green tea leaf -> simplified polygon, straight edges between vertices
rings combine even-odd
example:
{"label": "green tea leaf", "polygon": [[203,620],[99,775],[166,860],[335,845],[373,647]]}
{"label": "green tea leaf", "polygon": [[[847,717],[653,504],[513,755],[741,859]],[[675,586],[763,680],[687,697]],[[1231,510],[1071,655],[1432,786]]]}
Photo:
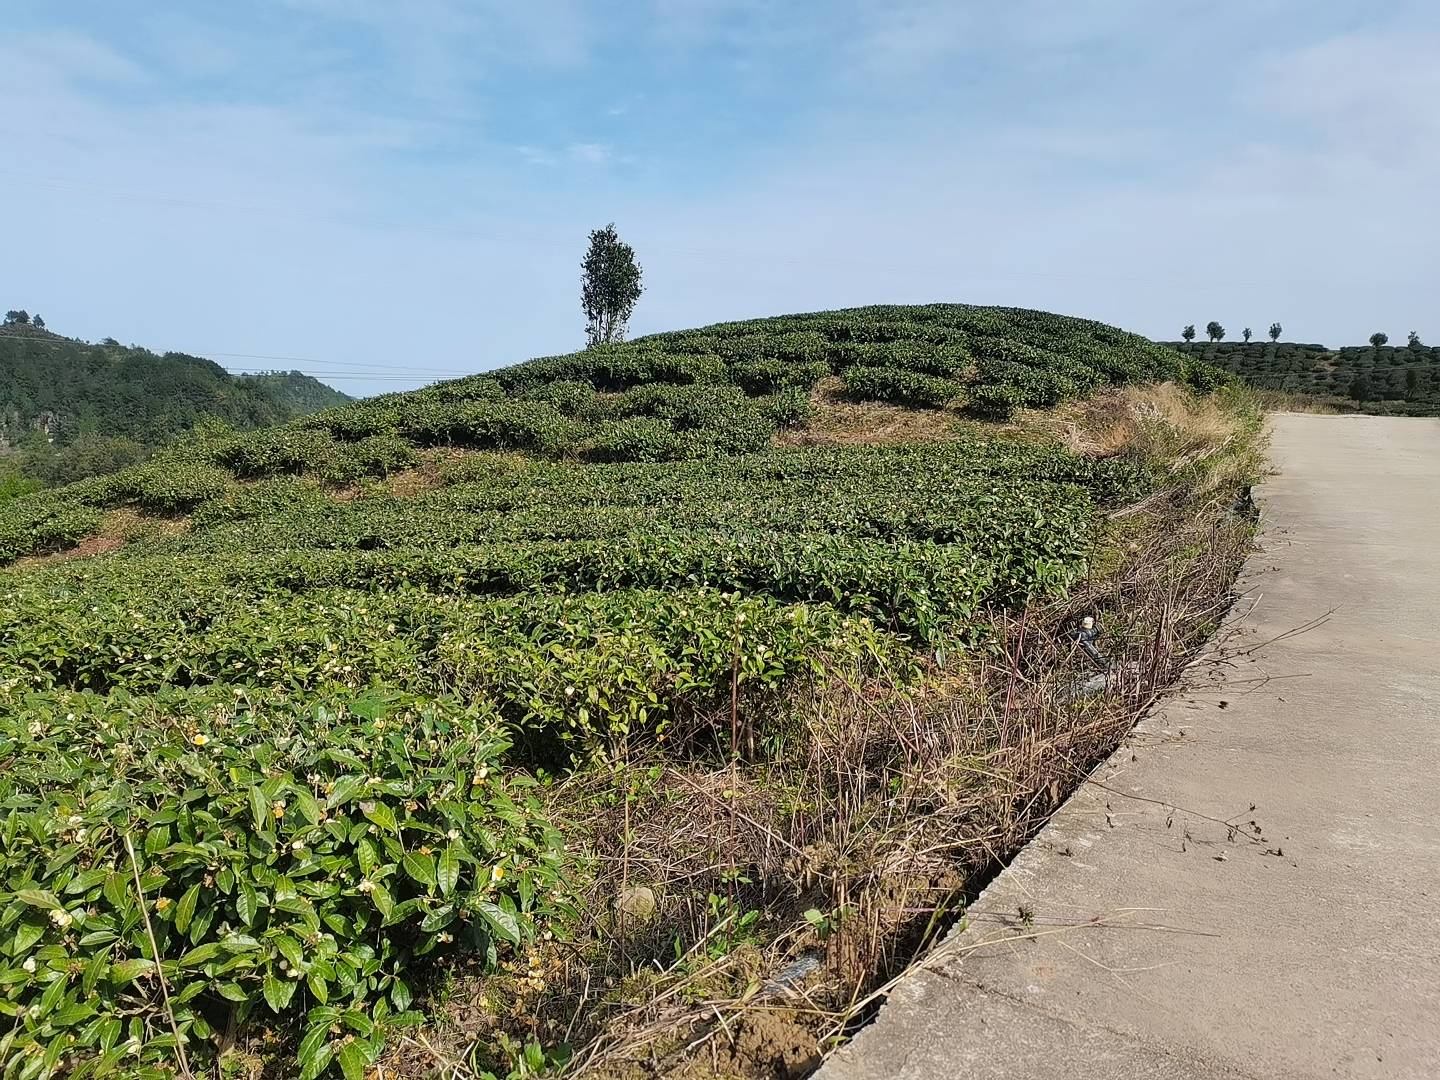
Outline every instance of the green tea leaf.
{"label": "green tea leaf", "polygon": [[238,916],[247,927],[253,925],[258,909],[259,903],[256,891],[250,883],[242,879],[239,883],[236,899],[236,908]]}
{"label": "green tea leaf", "polygon": [[356,1042],[349,1042],[341,1047],[336,1057],[345,1080],[364,1080],[365,1069],[369,1062],[369,1057],[362,1043]]}
{"label": "green tea leaf", "polygon": [[278,978],[273,974],[267,973],[262,983],[262,993],[266,1002],[274,1013],[279,1014],[287,1007],[294,994],[297,983],[292,980]]}
{"label": "green tea leaf", "polygon": [[446,848],[440,855],[435,871],[436,881],[442,896],[448,896],[456,887],[460,873],[460,859],[456,848],[452,845]]}
{"label": "green tea leaf", "polygon": [[174,924],[177,930],[183,934],[187,932],[195,912],[200,890],[199,884],[190,887],[182,897],[176,907],[174,918]]}
{"label": "green tea leaf", "polygon": [[519,944],[521,940],[520,928],[515,916],[491,902],[481,901],[475,905],[477,912],[501,939],[511,944]]}
{"label": "green tea leaf", "polygon": [[433,886],[436,882],[434,859],[428,855],[422,855],[417,852],[411,852],[406,854],[402,861],[402,866],[408,876],[420,883],[427,886]]}

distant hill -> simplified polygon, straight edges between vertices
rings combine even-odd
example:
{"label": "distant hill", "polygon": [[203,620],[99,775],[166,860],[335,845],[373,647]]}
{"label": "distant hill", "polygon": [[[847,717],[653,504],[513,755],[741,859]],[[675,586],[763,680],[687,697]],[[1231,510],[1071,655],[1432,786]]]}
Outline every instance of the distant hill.
{"label": "distant hill", "polygon": [[[129,464],[210,416],[240,430],[275,425],[350,401],[349,397],[300,372],[235,376],[210,360],[174,352],[160,353],[110,342],[94,346],[29,324],[0,325],[0,452],[24,448],[32,459],[28,470],[48,482],[63,481]],[[63,457],[87,459],[56,464],[53,457]]]}
{"label": "distant hill", "polygon": [[1237,374],[1253,387],[1330,400],[1345,407],[1369,413],[1407,415],[1440,415],[1440,348],[1429,346],[1352,346],[1335,349],[1319,344],[1252,342],[1172,342],[1173,347],[1190,357],[1199,358]]}

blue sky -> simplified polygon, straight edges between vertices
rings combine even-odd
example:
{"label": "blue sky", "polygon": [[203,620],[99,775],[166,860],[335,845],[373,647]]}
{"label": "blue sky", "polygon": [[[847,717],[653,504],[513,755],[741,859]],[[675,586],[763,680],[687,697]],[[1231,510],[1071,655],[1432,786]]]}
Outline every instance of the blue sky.
{"label": "blue sky", "polygon": [[1440,148],[1440,4],[1407,0],[1010,0],[1003,2],[708,0],[583,3],[578,0],[290,0],[241,4],[11,1],[0,43],[1,304],[42,312],[57,331],[209,354],[232,368],[301,367],[357,394],[401,388],[581,345],[578,268],[587,230],[613,220],[639,253],[648,284],[631,332],[874,302],[963,301],[1031,306],[1101,318],[1156,337],[1217,317],[1234,332],[1280,320],[1291,338],[1336,344],[1360,341],[1376,329],[1440,340],[1440,262],[1435,209]]}

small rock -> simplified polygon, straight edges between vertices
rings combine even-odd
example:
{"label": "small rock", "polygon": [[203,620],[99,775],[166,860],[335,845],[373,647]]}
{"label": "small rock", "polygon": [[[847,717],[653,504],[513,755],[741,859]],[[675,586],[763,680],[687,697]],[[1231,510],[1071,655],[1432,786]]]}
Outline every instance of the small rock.
{"label": "small rock", "polygon": [[621,914],[644,923],[652,922],[657,912],[657,900],[654,890],[645,886],[633,886],[620,891],[616,899],[616,908]]}

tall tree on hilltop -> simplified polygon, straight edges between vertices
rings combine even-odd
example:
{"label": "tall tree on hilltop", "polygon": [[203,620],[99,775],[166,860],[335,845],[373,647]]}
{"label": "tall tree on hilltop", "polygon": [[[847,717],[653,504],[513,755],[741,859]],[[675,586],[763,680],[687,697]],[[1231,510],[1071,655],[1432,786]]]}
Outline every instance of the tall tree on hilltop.
{"label": "tall tree on hilltop", "polygon": [[1388,343],[1388,335],[1383,332],[1376,332],[1370,336],[1369,341],[1372,346],[1378,349]]}
{"label": "tall tree on hilltop", "polygon": [[1277,322],[1273,322],[1270,327],[1268,333],[1272,342],[1277,342],[1283,331],[1281,324]]}
{"label": "tall tree on hilltop", "polygon": [[1408,347],[1414,349],[1422,346],[1422,342],[1417,332],[1413,330],[1409,332],[1407,343]]}
{"label": "tall tree on hilltop", "polygon": [[1213,320],[1206,325],[1206,333],[1211,341],[1216,342],[1223,340],[1226,334],[1225,328],[1217,321]]}
{"label": "tall tree on hilltop", "polygon": [[1194,324],[1189,324],[1183,328],[1181,335],[1184,341],[1188,343],[1193,342],[1196,336],[1196,329]]}
{"label": "tall tree on hilltop", "polygon": [[30,317],[28,313],[24,310],[15,310],[13,309],[6,312],[4,319],[4,325],[25,325],[29,323]]}
{"label": "tall tree on hilltop", "polygon": [[35,328],[44,329],[46,325],[41,315],[37,313],[31,318],[31,323]]}
{"label": "tall tree on hilltop", "polygon": [[641,283],[642,270],[635,260],[634,249],[620,240],[612,222],[603,229],[594,230],[590,233],[588,250],[582,265],[582,305],[585,316],[588,345],[592,346],[623,341],[627,323],[643,290]]}
{"label": "tall tree on hilltop", "polygon": [[1245,327],[1242,332],[1242,336],[1245,343],[1249,343],[1252,336],[1252,331],[1250,327]]}

